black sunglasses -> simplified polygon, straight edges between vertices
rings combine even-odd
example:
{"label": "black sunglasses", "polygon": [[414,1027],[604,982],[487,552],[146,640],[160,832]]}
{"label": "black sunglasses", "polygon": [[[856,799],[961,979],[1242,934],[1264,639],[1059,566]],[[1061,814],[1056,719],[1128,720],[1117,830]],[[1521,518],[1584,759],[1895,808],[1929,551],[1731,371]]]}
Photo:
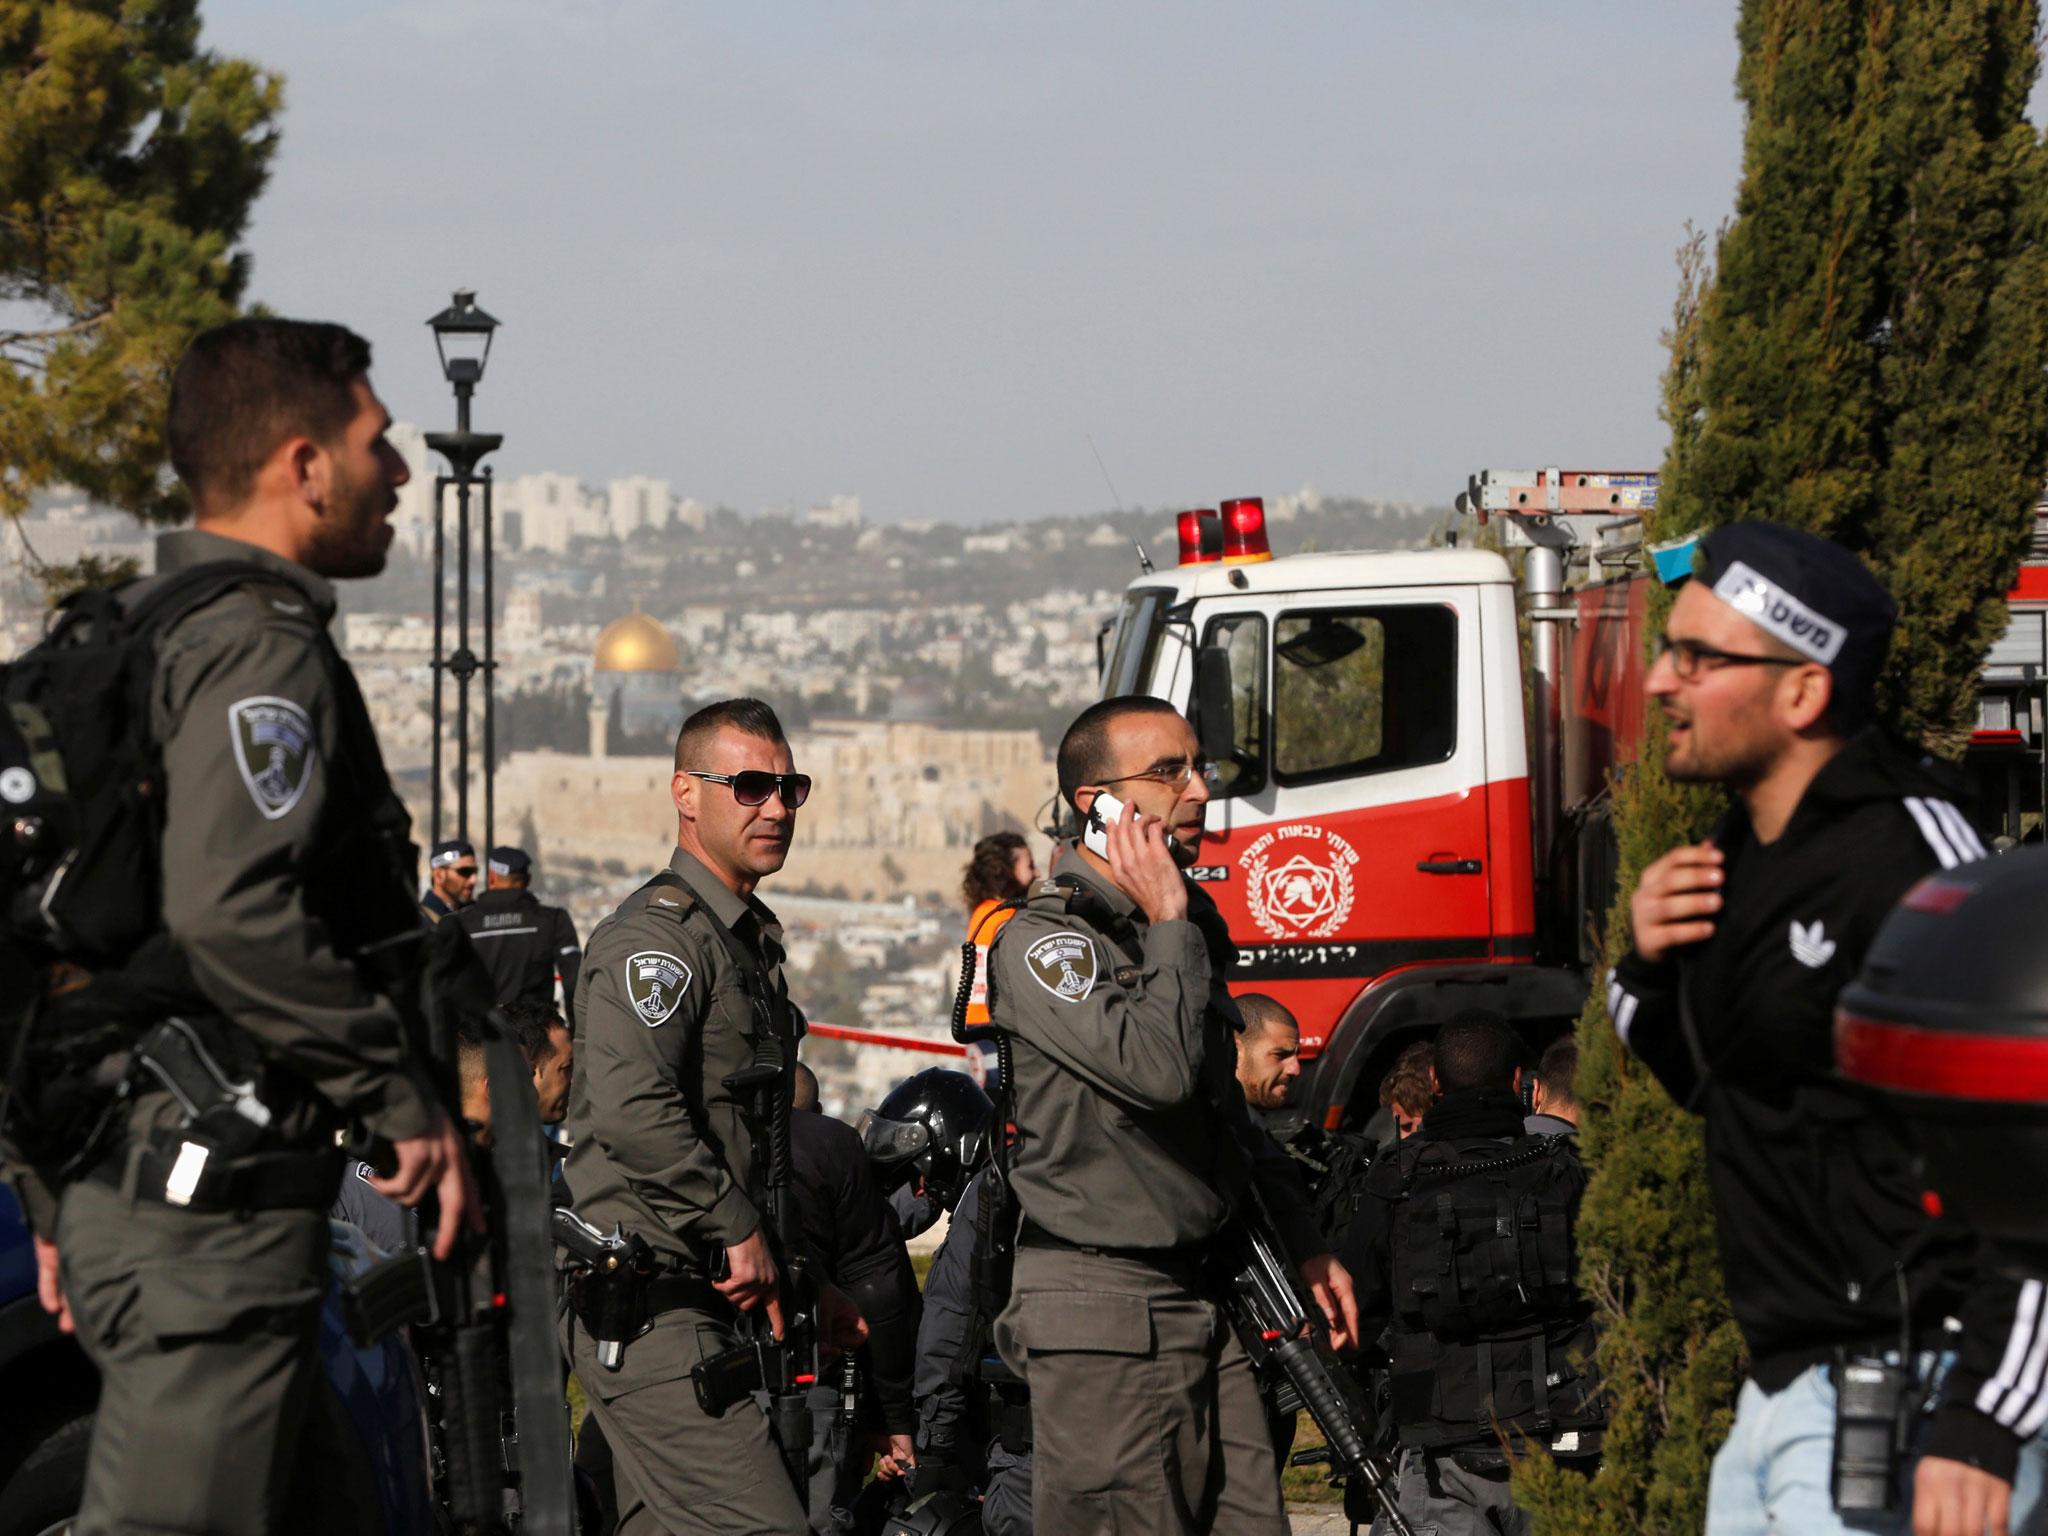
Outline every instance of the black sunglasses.
{"label": "black sunglasses", "polygon": [[796,773],[778,774],[760,770],[750,770],[731,775],[697,770],[683,770],[689,776],[730,786],[737,804],[751,808],[764,804],[772,793],[777,794],[789,810],[799,809],[808,798],[812,785],[810,776]]}
{"label": "black sunglasses", "polygon": [[450,872],[460,878],[473,879],[477,876],[478,870],[474,865],[466,867],[455,867]]}

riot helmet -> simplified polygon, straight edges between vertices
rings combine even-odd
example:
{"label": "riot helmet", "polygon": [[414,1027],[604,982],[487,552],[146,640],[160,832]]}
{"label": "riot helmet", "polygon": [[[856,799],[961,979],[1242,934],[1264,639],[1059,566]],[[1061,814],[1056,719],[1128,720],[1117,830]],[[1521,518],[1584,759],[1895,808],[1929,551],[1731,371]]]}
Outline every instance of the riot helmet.
{"label": "riot helmet", "polygon": [[863,1112],[859,1128],[879,1186],[886,1196],[921,1175],[927,1192],[947,1211],[956,1204],[973,1174],[988,1160],[988,1130],[995,1110],[988,1096],[964,1072],[932,1067],[900,1083],[877,1107]]}
{"label": "riot helmet", "polygon": [[2048,911],[2048,850],[2026,849],[1936,872],[1909,891],[1875,935],[1860,975],[1841,995],[1835,1018],[1835,1058],[1842,1075],[1880,1095],[1924,1158],[1932,1209],[1994,1238],[2032,1263],[2048,1265],[2048,1212],[2037,1192],[2048,1171],[2048,952],[2039,939]]}

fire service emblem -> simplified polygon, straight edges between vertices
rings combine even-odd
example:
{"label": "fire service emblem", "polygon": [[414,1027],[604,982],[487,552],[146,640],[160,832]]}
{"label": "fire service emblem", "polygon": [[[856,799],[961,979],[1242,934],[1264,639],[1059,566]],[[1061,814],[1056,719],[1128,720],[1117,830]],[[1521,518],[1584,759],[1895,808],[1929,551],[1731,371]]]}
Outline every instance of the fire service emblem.
{"label": "fire service emblem", "polygon": [[1351,913],[1354,899],[1354,872],[1360,856],[1346,838],[1311,822],[1278,826],[1253,841],[1237,861],[1244,872],[1247,903],[1252,920],[1275,939],[1307,939],[1328,937],[1339,929]]}

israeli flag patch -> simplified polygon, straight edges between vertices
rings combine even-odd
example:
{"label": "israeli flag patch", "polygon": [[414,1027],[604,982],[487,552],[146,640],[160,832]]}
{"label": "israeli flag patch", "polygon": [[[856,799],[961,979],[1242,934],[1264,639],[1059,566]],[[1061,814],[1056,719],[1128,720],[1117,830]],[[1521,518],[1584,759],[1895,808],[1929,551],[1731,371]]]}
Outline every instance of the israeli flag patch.
{"label": "israeli flag patch", "polygon": [[636,1012],[648,1028],[658,1027],[674,1014],[692,979],[691,968],[679,958],[666,952],[644,951],[631,955],[625,963],[628,995]]}
{"label": "israeli flag patch", "polygon": [[299,705],[277,696],[256,696],[235,702],[228,711],[231,740],[241,778],[259,812],[268,820],[277,820],[288,814],[302,799],[317,758],[317,746],[309,717]]}

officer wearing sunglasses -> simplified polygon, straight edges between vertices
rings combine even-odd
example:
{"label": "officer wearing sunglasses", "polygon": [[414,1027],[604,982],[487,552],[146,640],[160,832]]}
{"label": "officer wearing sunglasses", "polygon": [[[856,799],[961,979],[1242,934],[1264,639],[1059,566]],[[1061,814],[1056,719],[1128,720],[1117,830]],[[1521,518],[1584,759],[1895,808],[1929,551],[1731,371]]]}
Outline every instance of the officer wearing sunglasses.
{"label": "officer wearing sunglasses", "polygon": [[[782,928],[754,887],[783,867],[811,780],[794,769],[789,743],[773,710],[756,699],[735,699],[701,708],[683,724],[670,791],[677,817],[676,848],[667,865],[591,934],[575,998],[576,1072],[566,1124],[574,1145],[565,1171],[577,1215],[599,1230],[637,1234],[655,1250],[661,1266],[645,1294],[651,1326],[602,1364],[588,1323],[574,1304],[562,1323],[568,1356],[616,1461],[621,1506],[642,1505],[657,1527],[676,1532],[805,1533],[811,1526],[761,1411],[749,1402],[713,1418],[698,1402],[690,1371],[706,1355],[734,1343],[741,1313],[762,1309],[781,1334],[777,1260],[767,1231],[764,1096],[729,1088],[728,1077],[755,1064],[764,1030],[774,1039],[784,1079],[777,1113],[786,1115],[802,1015],[786,996]],[[818,1311],[821,1337],[834,1347],[853,1348],[866,1331],[852,1305],[827,1286]]]}

